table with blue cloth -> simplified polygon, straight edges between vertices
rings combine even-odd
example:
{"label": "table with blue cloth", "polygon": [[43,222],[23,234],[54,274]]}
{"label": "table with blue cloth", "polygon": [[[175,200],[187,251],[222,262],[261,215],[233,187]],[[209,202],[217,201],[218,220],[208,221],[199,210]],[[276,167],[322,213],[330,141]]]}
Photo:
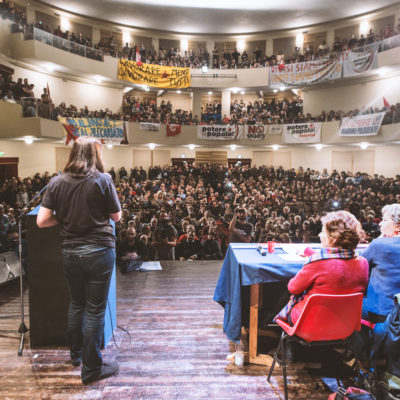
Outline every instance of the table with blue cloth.
{"label": "table with blue cloth", "polygon": [[[287,253],[276,244],[274,253],[268,253],[264,256],[257,250],[258,244],[254,243],[231,243],[228,248],[214,294],[214,300],[222,305],[225,309],[224,316],[223,329],[229,339],[235,342],[240,342],[242,323],[242,301],[241,290],[242,286],[251,286],[250,293],[249,347],[249,362],[266,365],[271,361],[264,355],[257,355],[258,317],[258,311],[260,284],[267,283],[287,282],[299,271],[308,259],[293,261],[286,261],[278,255]],[[320,244],[311,244],[311,248],[319,248]],[[298,247],[304,249],[304,243]]]}

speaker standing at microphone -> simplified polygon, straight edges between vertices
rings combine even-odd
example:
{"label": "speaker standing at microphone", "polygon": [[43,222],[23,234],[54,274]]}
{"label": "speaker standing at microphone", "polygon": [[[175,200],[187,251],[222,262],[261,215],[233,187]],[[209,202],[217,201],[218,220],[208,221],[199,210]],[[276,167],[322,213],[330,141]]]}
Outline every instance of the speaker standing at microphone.
{"label": "speaker standing at microphone", "polygon": [[37,223],[40,228],[48,227],[60,224],[60,230],[63,267],[67,280],[70,296],[70,303],[68,317],[68,337],[72,364],[77,367],[82,362],[81,378],[84,384],[103,379],[117,374],[120,370],[117,363],[104,364],[100,349],[104,324],[104,318],[110,282],[115,261],[115,239],[109,219],[118,222],[121,217],[121,206],[111,177],[105,173],[102,161],[102,145],[99,140],[89,137],[79,137],[74,143],[67,163],[62,174],[52,179],[44,196],[37,218]]}

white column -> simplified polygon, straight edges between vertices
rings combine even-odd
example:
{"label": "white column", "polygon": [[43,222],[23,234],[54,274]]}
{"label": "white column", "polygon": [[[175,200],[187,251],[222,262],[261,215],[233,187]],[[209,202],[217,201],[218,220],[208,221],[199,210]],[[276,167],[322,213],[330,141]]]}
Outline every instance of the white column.
{"label": "white column", "polygon": [[215,46],[215,42],[213,41],[207,41],[206,43],[206,47],[207,51],[210,55],[210,59],[212,58],[212,54]]}
{"label": "white column", "polygon": [[186,39],[181,39],[180,42],[180,46],[179,51],[180,49],[180,55],[183,56],[184,56],[186,50],[186,53],[189,49],[188,48],[188,40]]}
{"label": "white column", "polygon": [[225,115],[229,115],[230,113],[231,95],[231,91],[229,90],[223,90],[222,93],[222,108],[221,106],[222,112],[222,119]]}
{"label": "white column", "polygon": [[328,31],[327,29],[326,41],[327,46],[328,44],[329,49],[332,49],[335,40],[334,29],[330,29]]}
{"label": "white column", "polygon": [[266,44],[265,53],[268,57],[269,56],[273,55],[273,38],[267,38],[266,40]]}
{"label": "white column", "polygon": [[154,47],[156,52],[160,51],[159,50],[159,38],[156,38],[152,37],[152,44]]}
{"label": "white column", "polygon": [[207,41],[206,44],[206,48],[209,55],[209,68],[212,68],[213,62],[213,51],[215,46],[215,42],[213,41]]}
{"label": "white column", "polygon": [[32,6],[29,6],[29,4],[26,8],[26,14],[27,24],[34,24],[35,22],[35,11]]}
{"label": "white column", "polygon": [[392,27],[396,34],[400,33],[400,31],[397,30],[397,27],[400,23],[400,9],[397,9],[394,14],[394,26]]}
{"label": "white column", "polygon": [[192,114],[193,118],[197,115],[199,122],[201,119],[201,90],[199,89],[193,89],[192,104]]}
{"label": "white column", "polygon": [[100,41],[100,29],[96,27],[93,26],[92,29],[92,43],[94,44],[98,44]]}

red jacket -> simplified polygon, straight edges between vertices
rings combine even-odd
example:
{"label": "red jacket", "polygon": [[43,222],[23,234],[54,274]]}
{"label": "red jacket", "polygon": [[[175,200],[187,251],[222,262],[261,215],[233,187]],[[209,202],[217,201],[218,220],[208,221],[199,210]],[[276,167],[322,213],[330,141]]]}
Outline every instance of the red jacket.
{"label": "red jacket", "polygon": [[349,294],[359,292],[365,292],[368,283],[369,273],[369,265],[365,258],[359,256],[352,259],[333,259],[321,260],[306,264],[302,268],[289,282],[288,287],[289,292],[296,295],[307,292],[303,300],[294,306],[291,312],[291,318],[293,325],[296,322],[308,298],[313,294]]}

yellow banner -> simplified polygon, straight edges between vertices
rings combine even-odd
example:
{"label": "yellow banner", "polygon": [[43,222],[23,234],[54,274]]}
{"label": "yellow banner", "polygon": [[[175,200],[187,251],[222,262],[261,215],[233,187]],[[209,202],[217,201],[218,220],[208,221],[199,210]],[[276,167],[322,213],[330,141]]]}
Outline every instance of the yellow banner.
{"label": "yellow banner", "polygon": [[80,136],[92,136],[100,139],[103,143],[116,144],[127,144],[127,140],[123,121],[119,121],[97,118],[78,118],[60,117],[59,115],[58,119],[63,125],[65,133],[67,138],[66,143],[67,145],[71,140],[75,140]]}
{"label": "yellow banner", "polygon": [[136,62],[123,59],[119,59],[118,72],[118,79],[126,80],[138,84],[167,89],[177,88],[176,89],[191,87],[191,79],[190,68],[174,67],[140,63],[140,65]]}

